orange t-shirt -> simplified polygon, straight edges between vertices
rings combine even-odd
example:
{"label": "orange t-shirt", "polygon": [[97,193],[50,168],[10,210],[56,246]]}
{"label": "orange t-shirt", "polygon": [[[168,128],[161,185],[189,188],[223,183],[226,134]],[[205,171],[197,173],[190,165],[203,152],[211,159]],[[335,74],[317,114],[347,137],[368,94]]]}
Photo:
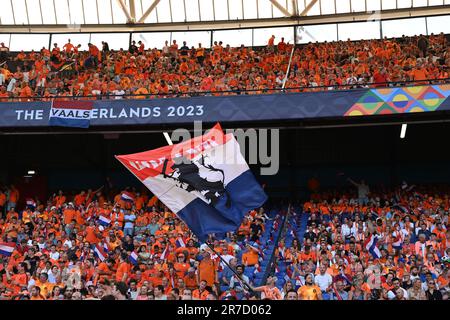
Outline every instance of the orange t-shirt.
{"label": "orange t-shirt", "polygon": [[253,250],[249,250],[248,252],[243,253],[242,257],[242,261],[244,265],[248,266],[252,266],[258,263],[259,256],[257,252]]}
{"label": "orange t-shirt", "polygon": [[91,244],[95,244],[99,242],[99,240],[97,237],[95,227],[88,226],[86,229],[86,235],[85,240]]}
{"label": "orange t-shirt", "polygon": [[9,200],[10,202],[17,203],[19,196],[19,192],[16,190],[12,190],[10,191]]}
{"label": "orange t-shirt", "polygon": [[209,286],[211,286],[215,283],[216,277],[217,264],[212,260],[206,261],[202,260],[199,265],[198,267],[199,277],[200,281],[205,280]]}
{"label": "orange t-shirt", "polygon": [[72,209],[65,209],[63,213],[64,219],[64,223],[66,224],[70,224],[70,223],[74,218],[75,220],[76,215],[76,211]]}
{"label": "orange t-shirt", "polygon": [[4,206],[6,202],[6,195],[4,193],[0,193],[0,206]]}

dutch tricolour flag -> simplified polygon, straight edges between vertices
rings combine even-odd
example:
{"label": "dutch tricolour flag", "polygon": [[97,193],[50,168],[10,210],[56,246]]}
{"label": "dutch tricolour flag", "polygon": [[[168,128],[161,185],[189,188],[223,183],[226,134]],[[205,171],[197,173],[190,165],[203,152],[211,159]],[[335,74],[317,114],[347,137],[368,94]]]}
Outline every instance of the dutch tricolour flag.
{"label": "dutch tricolour flag", "polygon": [[32,208],[36,207],[36,202],[32,199],[28,198],[26,201],[26,205],[29,207],[34,207]]}
{"label": "dutch tricolour flag", "polygon": [[104,261],[105,260],[107,256],[102,247],[100,247],[97,243],[94,247],[94,254],[102,261]]}
{"label": "dutch tricolour flag", "polygon": [[121,195],[121,199],[125,201],[134,202],[135,198],[134,198],[133,194],[129,193],[131,192],[123,191]]}
{"label": "dutch tricolour flag", "polygon": [[182,247],[186,247],[186,246],[182,238],[180,237],[178,237],[176,241],[176,246],[177,248]]}
{"label": "dutch tricolour flag", "polygon": [[133,263],[135,265],[139,264],[138,263],[138,256],[134,251],[130,254],[129,258],[131,263]]}
{"label": "dutch tricolour flag", "polygon": [[163,260],[166,259],[168,253],[167,250],[168,252],[167,246],[160,256],[159,259]]}
{"label": "dutch tricolour flag", "polygon": [[11,256],[15,248],[15,244],[13,243],[4,243],[0,242],[0,255]]}
{"label": "dutch tricolour flag", "polygon": [[400,233],[401,232],[395,231],[392,234],[393,241],[392,243],[392,247],[397,250],[400,250],[402,247],[402,239]]}
{"label": "dutch tricolour flag", "polygon": [[76,100],[72,101],[53,101],[51,106],[49,118],[49,125],[52,126],[76,127],[83,128],[88,128],[90,124],[91,115],[93,106],[93,101],[81,101]]}
{"label": "dutch tricolour flag", "polygon": [[111,222],[111,220],[105,217],[100,215],[98,221],[101,225],[105,226],[109,226]]}
{"label": "dutch tricolour flag", "polygon": [[377,259],[381,257],[381,253],[377,246],[378,237],[376,235],[372,234],[367,238],[364,244],[367,251],[372,254],[373,257]]}
{"label": "dutch tricolour flag", "polygon": [[203,243],[207,238],[208,234],[217,233],[224,233],[238,229],[245,214],[250,210],[261,207],[267,198],[261,186],[256,180],[241,153],[239,145],[232,134],[225,135],[218,124],[206,134],[178,144],[166,146],[155,150],[134,154],[118,156],[115,157],[134,174],[150,191],[185,223]]}

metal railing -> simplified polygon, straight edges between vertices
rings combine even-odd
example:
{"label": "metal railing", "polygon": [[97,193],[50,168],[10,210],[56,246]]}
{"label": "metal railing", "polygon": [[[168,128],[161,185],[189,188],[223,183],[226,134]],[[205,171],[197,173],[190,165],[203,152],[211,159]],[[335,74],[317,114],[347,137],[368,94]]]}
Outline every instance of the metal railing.
{"label": "metal railing", "polygon": [[55,93],[48,96],[43,96],[39,95],[35,96],[11,97],[0,97],[0,102],[13,102],[17,101],[22,102],[42,101],[63,100],[71,99],[76,100],[109,100],[132,99],[150,99],[173,98],[212,96],[247,95],[276,94],[290,93],[311,92],[361,90],[371,88],[385,87],[389,88],[400,87],[424,85],[441,84],[450,84],[450,78],[432,79],[405,81],[383,82],[362,83],[358,84],[311,86],[304,86],[280,88],[248,89],[221,90],[213,91],[197,91],[181,92],[134,94],[127,93],[119,95],[111,93],[96,95],[62,95],[59,93]]}

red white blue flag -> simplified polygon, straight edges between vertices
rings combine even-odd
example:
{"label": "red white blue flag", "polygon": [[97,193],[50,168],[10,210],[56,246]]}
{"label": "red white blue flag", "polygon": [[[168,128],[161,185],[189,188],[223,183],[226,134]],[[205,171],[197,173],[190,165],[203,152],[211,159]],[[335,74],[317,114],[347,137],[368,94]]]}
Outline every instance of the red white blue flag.
{"label": "red white blue flag", "polygon": [[364,244],[364,246],[368,252],[372,254],[372,255],[375,259],[379,259],[381,257],[381,253],[378,247],[377,246],[378,237],[376,235],[372,234],[367,238]]}
{"label": "red white blue flag", "polygon": [[238,229],[245,214],[254,209],[261,207],[267,198],[261,186],[256,180],[241,153],[239,145],[232,134],[224,134],[219,124],[203,135],[175,145],[170,145],[154,150],[135,154],[116,156],[118,160],[138,178],[150,191],[185,223],[201,241],[205,241],[209,234],[217,233],[221,234]]}
{"label": "red white blue flag", "polygon": [[36,207],[36,203],[33,199],[29,198],[26,200],[26,203],[27,207],[34,207],[32,208]]}
{"label": "red white blue flag", "polygon": [[111,222],[111,220],[101,215],[100,215],[98,220],[99,224],[101,224],[103,226],[109,226]]}
{"label": "red white blue flag", "polygon": [[130,202],[134,202],[135,198],[132,193],[128,192],[129,191],[124,191],[123,193],[122,191],[121,198],[122,200]]}
{"label": "red white blue flag", "polygon": [[176,247],[178,248],[182,247],[186,247],[186,246],[182,238],[180,237],[178,237],[176,241]]}
{"label": "red white blue flag", "polygon": [[15,244],[13,243],[6,243],[0,242],[0,255],[9,256],[11,256],[15,248]]}
{"label": "red white blue flag", "polygon": [[90,124],[91,115],[93,106],[93,101],[82,101],[75,100],[71,101],[53,101],[51,106],[49,118],[49,125],[52,126],[74,127],[83,128],[88,128]]}
{"label": "red white blue flag", "polygon": [[106,259],[107,255],[104,251],[102,247],[97,244],[94,247],[94,254],[102,261],[104,261]]}
{"label": "red white blue flag", "polygon": [[139,264],[138,263],[138,256],[134,251],[130,254],[129,258],[131,263],[135,265]]}

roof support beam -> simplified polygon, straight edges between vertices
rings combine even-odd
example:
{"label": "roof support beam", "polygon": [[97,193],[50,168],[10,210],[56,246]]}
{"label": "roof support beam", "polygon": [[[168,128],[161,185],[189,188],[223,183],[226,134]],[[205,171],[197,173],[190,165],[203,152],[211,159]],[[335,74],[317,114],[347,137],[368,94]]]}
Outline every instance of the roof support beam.
{"label": "roof support beam", "polygon": [[311,9],[318,1],[319,0],[311,0],[307,6],[305,8],[300,14],[300,16],[306,16],[307,14]]}
{"label": "roof support beam", "polygon": [[[261,27],[280,27],[304,25],[332,24],[350,22],[365,22],[373,20],[373,12],[354,12],[352,13],[347,13],[307,16],[299,18],[285,17],[222,21],[202,21],[163,23],[137,23],[133,25],[127,24],[85,24],[81,23],[76,30],[69,30],[65,24],[56,25],[52,24],[12,25],[0,25],[0,33],[5,33],[9,34],[14,33],[58,33],[62,34],[83,32],[88,33],[133,32],[145,32],[204,31],[228,29],[258,28]],[[450,15],[450,9],[448,5],[442,6],[434,6],[419,8],[387,9],[379,12],[377,16],[377,20],[388,20],[404,18],[426,17],[446,15]]]}
{"label": "roof support beam", "polygon": [[294,16],[298,16],[299,11],[298,13],[297,1],[295,0],[291,0],[292,7],[292,11],[291,15]]}
{"label": "roof support beam", "polygon": [[156,7],[159,4],[160,0],[154,0],[154,1],[138,21],[138,23],[143,23],[150,14]]}
{"label": "roof support beam", "polygon": [[124,3],[123,0],[117,0],[118,3],[125,15],[126,15],[127,21],[131,22],[132,20],[132,18],[128,9]]}
{"label": "roof support beam", "polygon": [[136,15],[135,0],[129,0],[129,3],[130,15],[133,23],[134,22],[136,21]]}
{"label": "roof support beam", "polygon": [[272,4],[286,16],[289,17],[293,15],[283,6],[279,3],[278,2],[277,0],[269,0]]}

